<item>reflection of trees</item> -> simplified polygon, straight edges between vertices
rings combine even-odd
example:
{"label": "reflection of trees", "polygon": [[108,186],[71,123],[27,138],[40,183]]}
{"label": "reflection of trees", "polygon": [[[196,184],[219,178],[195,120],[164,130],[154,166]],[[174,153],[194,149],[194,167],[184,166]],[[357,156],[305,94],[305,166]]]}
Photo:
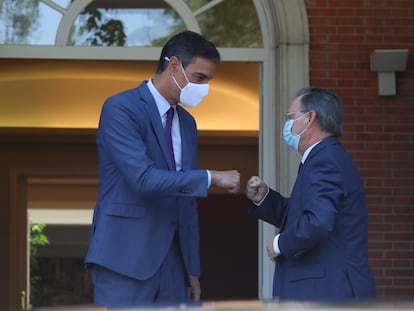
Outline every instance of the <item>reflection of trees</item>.
{"label": "reflection of trees", "polygon": [[[122,21],[122,15],[124,13],[136,10],[137,12],[143,9],[134,8],[130,9],[118,8],[114,8],[110,9],[93,7],[94,3],[93,2],[91,7],[87,7],[79,16],[80,26],[76,27],[72,30],[72,44],[75,45],[110,46],[125,46],[127,42],[127,36],[124,31],[125,27]],[[169,20],[168,24],[172,24],[169,28],[170,33],[177,33],[185,29],[185,27],[180,17],[176,12],[169,8],[167,8],[162,11],[164,21]],[[156,40],[149,42],[148,45],[153,46],[155,41],[160,47],[168,38],[162,38],[160,42]],[[148,28],[142,26],[142,32],[148,32]],[[121,17],[119,20],[112,17],[116,14]],[[162,26],[166,27],[167,23]]]}
{"label": "reflection of trees", "polygon": [[35,31],[38,25],[39,5],[39,0],[3,0],[2,4],[0,17],[4,22],[4,44],[25,44],[29,43],[30,34]]}
{"label": "reflection of trees", "polygon": [[43,232],[46,226],[45,224],[33,224],[31,220],[29,223],[30,231],[30,297],[31,302],[35,296],[37,292],[36,287],[37,283],[41,280],[38,269],[39,269],[38,261],[36,256],[39,247],[44,246],[50,243],[48,238]]}
{"label": "reflection of trees", "polygon": [[[237,47],[254,48],[262,46],[261,37],[261,31],[255,8],[251,0],[226,0],[196,17],[203,35],[218,46],[225,47]],[[78,33],[81,37],[86,35],[86,39],[83,43],[77,42],[77,44],[110,46],[124,46],[127,40],[122,21],[103,16],[103,12],[109,12],[109,9],[87,9],[80,15],[87,19],[87,23],[78,30]],[[169,19],[175,21],[169,29],[169,33],[162,37],[153,39],[149,44],[151,46],[163,46],[170,37],[179,32],[185,30],[185,26],[179,15],[173,9],[165,9],[163,13],[165,19]],[[206,4],[207,0],[186,0],[187,5],[194,10]]]}
{"label": "reflection of trees", "polygon": [[[261,31],[256,11],[252,0],[226,0],[218,5],[197,16],[197,22],[199,23],[202,34],[217,46],[224,47],[234,47],[255,48],[262,47]],[[206,4],[206,0],[186,0],[187,5],[194,10]],[[176,29],[173,29],[166,37],[155,40],[152,43],[153,46],[161,46],[168,38],[177,33]]]}
{"label": "reflection of trees", "polygon": [[[223,47],[238,47],[253,48],[262,46],[260,27],[255,8],[252,0],[226,0],[204,12],[196,17],[203,35],[218,46]],[[99,8],[100,1],[96,0],[92,2],[78,17],[79,24],[73,26],[71,40],[72,45],[107,46],[125,46],[127,42],[127,36],[125,32],[125,25],[122,20],[122,13],[128,9],[116,7],[116,0],[113,8]],[[4,23],[4,34],[0,34],[5,44],[30,44],[29,39],[37,28],[39,19],[39,4],[41,0],[3,0],[0,17]],[[163,25],[169,33],[161,37],[152,37],[149,46],[161,46],[173,35],[185,29],[185,25],[177,13],[166,5],[163,11],[164,21],[172,21]],[[194,11],[209,2],[208,0],[186,0],[187,5]],[[152,29],[143,27],[143,33]],[[118,14],[119,18],[115,18],[113,13]]]}
{"label": "reflection of trees", "polygon": [[256,48],[262,46],[261,39],[261,32],[256,10],[251,0],[247,1],[233,0],[226,0],[215,7],[198,16],[197,19],[203,35],[211,41],[217,46],[224,47],[233,47]]}
{"label": "reflection of trees", "polygon": [[126,36],[124,31],[124,27],[122,21],[115,19],[111,19],[106,17],[102,14],[100,9],[87,9],[80,15],[87,19],[86,24],[80,27],[78,31],[80,37],[85,35],[85,42],[82,44],[93,46],[124,46],[126,41]]}
{"label": "reflection of trees", "polygon": [[174,10],[165,10],[163,14],[166,18],[172,18],[176,20],[176,21],[175,25],[170,27],[169,32],[167,35],[156,39],[151,40],[150,45],[151,46],[163,46],[168,40],[170,38],[174,35],[185,30],[186,30],[185,25],[181,19],[176,13]]}

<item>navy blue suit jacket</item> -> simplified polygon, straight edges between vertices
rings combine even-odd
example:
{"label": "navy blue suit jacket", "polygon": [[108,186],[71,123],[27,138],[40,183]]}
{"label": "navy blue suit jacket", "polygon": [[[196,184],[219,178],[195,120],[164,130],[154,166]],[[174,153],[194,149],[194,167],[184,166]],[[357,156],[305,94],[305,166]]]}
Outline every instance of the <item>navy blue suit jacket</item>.
{"label": "navy blue suit jacket", "polygon": [[336,137],[328,137],[313,148],[299,172],[289,199],[272,190],[260,206],[252,205],[249,213],[280,228],[279,246],[281,254],[276,261],[273,295],[281,300],[300,301],[341,302],[351,300],[365,300],[375,297],[375,286],[372,272],[368,264],[368,214],[364,191],[359,175],[351,159]]}
{"label": "navy blue suit jacket", "polygon": [[89,249],[84,262],[98,264],[121,274],[142,280],[149,278],[158,270],[168,251],[176,231],[178,231],[185,266],[189,275],[200,275],[198,218],[196,202],[196,197],[207,196],[208,186],[208,176],[206,170],[197,170],[197,134],[196,123],[192,116],[181,107],[177,105],[177,112],[179,117],[182,143],[182,172],[171,171],[172,163],[168,153],[164,130],[156,104],[145,82],[138,87],[115,95],[107,99],[102,108],[97,136],[100,181],[99,188],[99,197],[95,206]]}

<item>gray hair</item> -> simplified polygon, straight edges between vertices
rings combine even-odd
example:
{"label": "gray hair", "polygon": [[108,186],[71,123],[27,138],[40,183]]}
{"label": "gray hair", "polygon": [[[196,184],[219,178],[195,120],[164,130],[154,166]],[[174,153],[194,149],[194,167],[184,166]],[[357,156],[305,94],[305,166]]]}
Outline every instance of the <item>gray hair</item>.
{"label": "gray hair", "polygon": [[297,92],[297,96],[301,96],[301,110],[306,111],[314,110],[316,114],[316,120],[322,130],[335,136],[339,137],[342,135],[343,119],[343,105],[341,99],[334,93],[324,88],[312,87],[305,87]]}

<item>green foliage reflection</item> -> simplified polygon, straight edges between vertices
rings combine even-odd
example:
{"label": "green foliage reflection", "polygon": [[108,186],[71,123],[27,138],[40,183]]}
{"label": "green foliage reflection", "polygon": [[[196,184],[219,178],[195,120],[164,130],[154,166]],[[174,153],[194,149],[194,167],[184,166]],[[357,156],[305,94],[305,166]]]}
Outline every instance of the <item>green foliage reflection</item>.
{"label": "green foliage reflection", "polygon": [[[184,22],[178,13],[163,0],[154,0],[146,2],[136,1],[128,1],[130,7],[125,7],[125,2],[95,0],[90,3],[76,19],[72,27],[68,44],[80,46],[162,46],[172,36],[186,29]],[[209,0],[184,0],[188,7],[193,13],[203,35],[219,47],[250,48],[258,48],[263,46],[260,25],[253,0],[224,0],[209,7],[213,2]],[[47,26],[48,16],[39,16],[48,12],[39,10],[39,5],[46,3],[42,0],[2,0],[1,4],[0,19],[0,44],[36,44],[37,36],[45,31],[42,27]],[[36,34],[39,28],[40,33]]]}
{"label": "green foliage reflection", "polygon": [[33,224],[30,220],[29,224],[30,234],[30,272],[31,270],[30,277],[30,290],[31,302],[36,294],[36,284],[40,281],[40,277],[37,274],[38,266],[38,262],[36,257],[37,253],[39,247],[49,244],[48,238],[43,232],[46,226],[45,224]]}
{"label": "green foliage reflection", "polygon": [[[78,30],[73,32],[72,38],[74,38],[72,44],[79,45],[122,46],[130,45],[141,46],[162,46],[172,36],[181,31],[185,30],[185,26],[179,15],[171,8],[167,6],[163,8],[161,13],[159,8],[147,8],[148,16],[157,14],[162,14],[163,19],[153,19],[159,22],[164,21],[163,25],[143,26],[139,26],[140,22],[138,20],[143,8],[128,9],[118,8],[109,9],[105,8],[96,8],[97,2],[94,6],[95,8],[89,7],[81,14],[79,20],[87,20],[87,25],[81,25]],[[256,10],[251,0],[225,0],[195,17],[200,26],[202,34],[211,41],[220,47],[232,47],[255,48],[262,47],[261,32]],[[152,32],[156,33],[154,29],[163,27],[168,31],[163,35],[157,35],[153,34],[148,42],[141,44],[126,44],[132,38],[127,38],[123,16],[135,12],[137,20],[136,28],[143,32]],[[185,0],[186,3],[192,11],[198,10],[211,1],[205,0]],[[87,39],[78,40],[83,37]],[[113,18],[117,15],[117,19]]]}
{"label": "green foliage reflection", "polygon": [[7,44],[28,44],[30,39],[30,34],[35,31],[38,25],[39,11],[39,0],[3,0],[0,13],[0,21],[3,25],[3,32],[0,36],[2,43]]}

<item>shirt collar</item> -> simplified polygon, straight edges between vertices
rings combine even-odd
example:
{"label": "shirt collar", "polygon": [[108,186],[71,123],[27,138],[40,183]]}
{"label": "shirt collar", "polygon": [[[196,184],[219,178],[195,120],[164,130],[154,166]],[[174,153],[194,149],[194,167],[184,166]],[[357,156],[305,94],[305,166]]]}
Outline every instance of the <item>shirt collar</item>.
{"label": "shirt collar", "polygon": [[304,164],[309,154],[315,146],[321,142],[323,140],[319,140],[321,141],[318,141],[309,147],[307,148],[302,157],[301,162],[303,164]]}
{"label": "shirt collar", "polygon": [[154,98],[155,102],[159,112],[161,118],[164,116],[171,106],[168,102],[159,92],[154,85],[152,81],[152,79],[151,79],[147,81],[147,85],[149,89],[150,92]]}

